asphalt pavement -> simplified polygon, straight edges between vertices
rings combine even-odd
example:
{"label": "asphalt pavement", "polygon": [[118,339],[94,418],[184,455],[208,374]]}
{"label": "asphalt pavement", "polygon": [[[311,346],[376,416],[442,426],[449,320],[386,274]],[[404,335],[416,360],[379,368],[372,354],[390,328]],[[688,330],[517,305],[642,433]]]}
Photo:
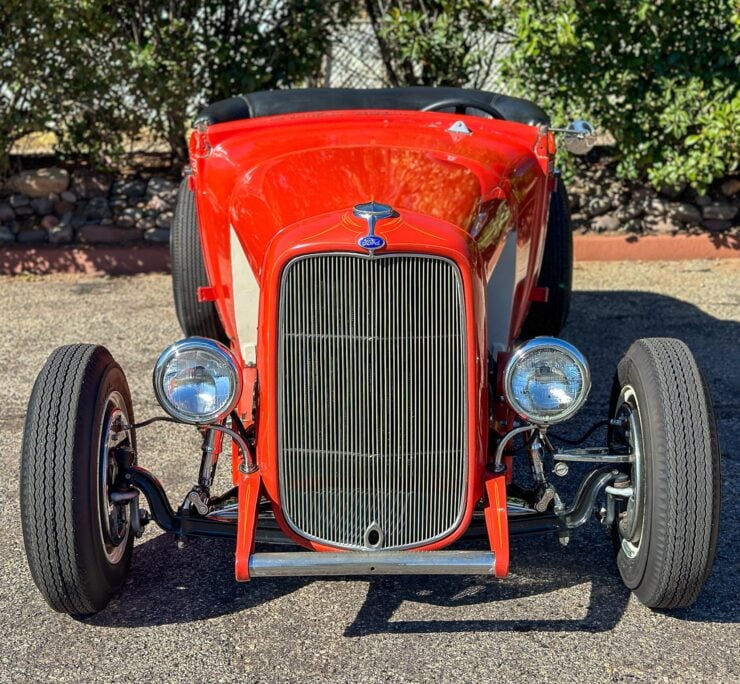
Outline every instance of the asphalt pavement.
{"label": "asphalt pavement", "polygon": [[[169,277],[158,275],[115,278],[62,276],[0,278],[0,676],[0,682],[57,681],[463,681],[545,682],[740,681],[740,533],[738,511],[740,410],[740,261],[577,264],[571,318],[563,336],[577,345],[591,361],[594,391],[580,416],[559,431],[572,436],[605,414],[614,366],[633,339],[643,336],[682,337],[694,351],[708,378],[717,411],[723,462],[723,504],[718,556],[706,588],[694,607],[670,613],[650,612],[622,586],[607,537],[594,521],[579,530],[565,549],[551,536],[518,538],[512,544],[511,576],[505,580],[473,577],[388,577],[346,579],[276,578],[237,584],[233,578],[233,541],[200,539],[179,550],[171,538],[151,525],[135,547],[131,576],[123,592],[100,614],[83,622],[50,611],[33,584],[25,560],[18,508],[19,455],[25,408],[35,376],[55,346],[81,341],[105,344],[125,369],[132,389],[137,420],[160,413],[151,389],[151,369],[161,350],[180,336],[173,308]],[[140,462],[160,477],[174,502],[181,500],[194,479],[199,459],[198,439],[193,428],[159,424],[139,433]]]}

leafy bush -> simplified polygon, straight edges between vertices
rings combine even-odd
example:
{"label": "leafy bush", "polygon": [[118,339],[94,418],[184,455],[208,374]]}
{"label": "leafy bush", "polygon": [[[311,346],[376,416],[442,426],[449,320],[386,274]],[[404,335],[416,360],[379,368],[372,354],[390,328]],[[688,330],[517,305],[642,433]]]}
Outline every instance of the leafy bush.
{"label": "leafy bush", "polygon": [[123,3],[112,5],[111,10],[121,26],[122,36],[130,52],[131,72],[127,82],[139,107],[144,112],[149,130],[166,140],[179,158],[184,159],[187,154],[185,135],[187,123],[202,105],[237,94],[300,83],[319,75],[324,57],[332,38],[334,26],[348,16],[354,4],[346,0],[254,0],[247,2],[236,0],[184,0],[174,3],[169,0],[145,0],[142,12],[137,3]]}
{"label": "leafy bush", "polygon": [[357,6],[350,0],[145,0],[110,3],[101,0],[11,0],[0,8],[0,170],[7,165],[7,155],[14,142],[29,132],[53,131],[59,140],[59,151],[87,152],[100,159],[122,153],[124,140],[142,132],[166,141],[177,158],[184,159],[187,152],[185,135],[188,121],[204,103],[256,89],[291,85],[318,76],[336,24],[346,19]]}
{"label": "leafy bush", "polygon": [[101,41],[102,36],[115,30],[115,26],[101,3],[80,2],[76,0],[11,0],[0,7],[0,171],[6,166],[8,152],[15,141],[31,132],[51,131],[57,135],[59,151],[91,152],[98,157],[121,150],[121,138],[138,130],[140,119],[123,100],[120,79],[115,76],[124,72],[127,65],[124,54]]}
{"label": "leafy bush", "polygon": [[395,86],[460,86],[469,84],[476,86],[482,84],[490,73],[498,56],[489,46],[483,47],[482,40],[486,32],[497,31],[503,28],[503,14],[487,0],[366,0],[365,8],[373,26],[389,84]]}
{"label": "leafy bush", "polygon": [[505,71],[521,92],[541,103],[560,125],[575,117],[591,118],[599,127],[610,131],[617,140],[620,176],[631,179],[647,177],[655,186],[678,188],[687,184],[702,192],[712,180],[737,171],[740,135],[740,95],[738,91],[738,57],[740,45],[740,10],[735,0],[616,0],[606,3],[595,0],[514,0],[507,3],[512,21],[514,51]]}

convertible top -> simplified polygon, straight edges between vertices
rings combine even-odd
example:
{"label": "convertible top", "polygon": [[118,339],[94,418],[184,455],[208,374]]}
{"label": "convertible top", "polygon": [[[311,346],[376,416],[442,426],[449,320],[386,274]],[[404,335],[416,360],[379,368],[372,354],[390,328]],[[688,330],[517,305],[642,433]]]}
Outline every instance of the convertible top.
{"label": "convertible top", "polygon": [[434,103],[449,99],[462,100],[494,107],[508,120],[529,125],[550,124],[549,117],[532,102],[522,99],[480,90],[446,87],[406,87],[401,88],[352,89],[348,88],[317,88],[265,91],[260,91],[219,101],[210,105],[200,112],[193,123],[214,124],[259,117],[315,111],[377,109],[420,110]]}

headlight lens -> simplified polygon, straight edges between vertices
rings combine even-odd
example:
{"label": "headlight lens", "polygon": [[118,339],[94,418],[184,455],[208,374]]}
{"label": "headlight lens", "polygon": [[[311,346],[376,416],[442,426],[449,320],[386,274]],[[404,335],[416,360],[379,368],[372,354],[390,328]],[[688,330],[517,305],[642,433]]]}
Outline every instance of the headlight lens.
{"label": "headlight lens", "polygon": [[167,413],[179,421],[194,424],[205,424],[215,422],[232,411],[241,393],[241,376],[236,359],[227,347],[213,340],[197,337],[191,337],[173,344],[162,353],[155,367],[153,379],[155,393],[160,404]]}
{"label": "headlight lens", "polygon": [[512,355],[505,369],[504,382],[506,398],[514,410],[525,419],[535,424],[544,426],[565,420],[574,414],[584,403],[590,390],[590,372],[585,358],[574,346],[562,340],[546,337],[538,337],[527,342]]}

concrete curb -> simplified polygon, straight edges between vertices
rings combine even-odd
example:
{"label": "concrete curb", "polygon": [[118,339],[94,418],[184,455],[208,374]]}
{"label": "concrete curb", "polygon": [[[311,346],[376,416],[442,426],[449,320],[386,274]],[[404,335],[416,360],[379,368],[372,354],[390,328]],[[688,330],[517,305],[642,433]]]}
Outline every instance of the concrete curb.
{"label": "concrete curb", "polygon": [[[165,245],[148,246],[116,247],[57,247],[47,246],[27,247],[13,246],[0,249],[0,275],[16,275],[24,273],[38,275],[72,273],[95,275],[128,275],[153,272],[170,272],[169,246]],[[740,238],[733,236],[690,235],[686,236],[627,236],[575,235],[574,240],[575,261],[683,260],[713,258],[732,259],[740,258]]]}
{"label": "concrete curb", "polygon": [[699,234],[701,235],[654,235],[641,237],[636,235],[610,236],[602,235],[574,235],[574,255],[576,261],[620,261],[639,260],[644,261],[704,259],[711,258],[740,258],[740,239],[736,236]]}
{"label": "concrete curb", "polygon": [[85,247],[59,247],[43,246],[22,248],[15,246],[0,249],[0,275],[16,275],[24,273],[38,275],[56,274],[121,275],[132,275],[140,273],[169,272],[170,268],[169,245],[152,245],[151,246]]}

